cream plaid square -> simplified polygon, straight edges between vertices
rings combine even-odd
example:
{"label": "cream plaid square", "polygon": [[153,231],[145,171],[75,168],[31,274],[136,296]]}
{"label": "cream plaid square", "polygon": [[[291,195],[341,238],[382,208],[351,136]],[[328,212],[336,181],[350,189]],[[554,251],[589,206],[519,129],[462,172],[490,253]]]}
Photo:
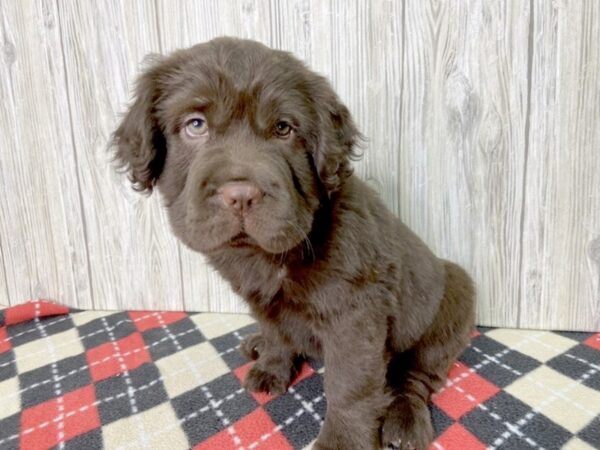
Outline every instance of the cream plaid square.
{"label": "cream plaid square", "polygon": [[80,312],[76,312],[71,315],[73,323],[77,326],[80,326],[97,319],[115,314],[115,311],[82,311]]}
{"label": "cream plaid square", "polygon": [[562,450],[596,450],[591,446],[577,437],[574,437],[565,444],[562,448]]}
{"label": "cream plaid square", "polygon": [[579,344],[578,342],[551,332],[543,331],[503,329],[496,329],[485,334],[487,336],[507,346],[533,358],[541,362],[545,362]]}
{"label": "cream plaid square", "polygon": [[23,373],[72,356],[78,355],[86,351],[81,343],[76,327],[62,332],[51,335],[43,339],[37,339],[28,343],[14,347],[14,352],[17,365],[18,373]]}
{"label": "cream plaid square", "polygon": [[[170,404],[166,403],[148,410],[126,418],[121,419],[102,428],[105,448],[114,449],[136,448],[159,449],[189,448],[189,444],[184,432],[180,426],[172,426],[180,423]],[[159,424],[169,428],[162,428]]]}
{"label": "cream plaid square", "polygon": [[232,332],[255,322],[255,321],[251,316],[243,314],[225,314],[203,313],[189,317],[198,327],[207,339],[211,339]]}
{"label": "cream plaid square", "polygon": [[14,377],[1,382],[0,383],[0,420],[1,420],[18,412],[21,408],[19,391],[20,389],[18,377]]}
{"label": "cream plaid square", "polygon": [[155,363],[163,377],[163,382],[170,398],[172,398],[185,392],[207,383],[231,371],[214,348],[209,342],[204,342],[178,352],[170,356],[160,359]]}
{"label": "cream plaid square", "polygon": [[600,414],[600,392],[587,387],[577,381],[565,376],[546,366],[541,366],[524,377],[517,380],[505,389],[509,393],[573,433],[576,433],[586,426],[596,415]]}

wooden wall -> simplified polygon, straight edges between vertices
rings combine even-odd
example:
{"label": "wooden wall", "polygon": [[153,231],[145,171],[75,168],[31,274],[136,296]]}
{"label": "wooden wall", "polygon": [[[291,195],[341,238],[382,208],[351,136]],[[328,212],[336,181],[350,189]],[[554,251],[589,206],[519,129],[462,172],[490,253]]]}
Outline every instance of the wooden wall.
{"label": "wooden wall", "polygon": [[200,256],[187,250],[171,236],[158,196],[147,198],[133,192],[124,178],[114,172],[105,146],[130,96],[131,83],[146,53],[165,52],[222,35],[237,35],[291,51],[330,78],[370,141],[356,172],[380,191],[387,203],[441,256],[461,262],[474,276],[479,287],[479,323],[484,325],[591,330],[600,329],[600,2],[593,0],[352,1],[344,0],[243,1],[221,0],[91,1],[69,0],[1,1],[0,7],[0,303],[16,303],[32,297],[44,297],[83,308],[161,308],[240,312],[244,307]]}

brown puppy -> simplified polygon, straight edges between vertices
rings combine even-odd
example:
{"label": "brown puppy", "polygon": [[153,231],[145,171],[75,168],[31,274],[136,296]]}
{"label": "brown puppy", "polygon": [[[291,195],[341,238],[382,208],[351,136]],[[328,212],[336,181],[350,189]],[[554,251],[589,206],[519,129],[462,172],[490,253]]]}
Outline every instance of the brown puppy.
{"label": "brown puppy", "polygon": [[244,341],[242,350],[257,361],[244,381],[248,389],[283,394],[294,375],[297,360],[305,356],[324,357],[327,412],[315,449],[372,449],[391,444],[405,448],[425,449],[434,436],[427,404],[432,393],[442,385],[450,365],[467,344],[473,327],[474,295],[471,279],[460,267],[435,257],[421,240],[387,210],[375,193],[353,175],[349,164],[360,136],[348,111],[324,78],[312,72],[289,53],[273,50],[253,41],[221,38],[160,58],[139,78],[134,102],[115,134],[116,157],[128,170],[136,189],[150,191],[156,185],[163,197],[174,233],[191,248],[203,253],[249,304],[263,332]]}

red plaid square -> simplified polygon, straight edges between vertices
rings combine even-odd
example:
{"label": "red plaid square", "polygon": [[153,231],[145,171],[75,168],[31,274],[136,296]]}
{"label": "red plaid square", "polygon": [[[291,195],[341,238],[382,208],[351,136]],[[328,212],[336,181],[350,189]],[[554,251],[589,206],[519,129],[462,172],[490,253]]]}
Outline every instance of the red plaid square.
{"label": "red plaid square", "polygon": [[21,419],[20,448],[29,449],[48,449],[93,429],[100,427],[100,420],[97,408],[94,403],[96,399],[93,386],[89,385],[80,389],[68,393],[57,399],[52,399],[23,411]]}
{"label": "red plaid square", "polygon": [[112,342],[108,342],[97,347],[92,348],[86,352],[87,359],[93,381],[97,382],[123,372],[132,370],[147,362],[151,362],[151,358],[145,346],[142,336],[136,332],[122,339]]}
{"label": "red plaid square", "polygon": [[293,450],[293,448],[264,410],[259,408],[224,430],[196,446],[193,450],[212,450],[216,449],[225,450],[236,450],[242,447],[247,449],[274,450]]}
{"label": "red plaid square", "polygon": [[[308,363],[304,362],[299,373],[298,373],[296,377],[291,384],[292,386],[309,377],[314,374],[314,370]],[[250,362],[234,370],[234,374],[239,379],[242,385],[247,373],[254,364],[254,362]],[[276,397],[276,396],[263,393],[250,392],[252,396],[261,406],[267,403]]]}
{"label": "red plaid square", "polygon": [[7,330],[5,326],[1,326],[3,327],[0,327],[0,353],[8,352],[11,348],[11,344],[10,340],[8,336]]}
{"label": "red plaid square", "polygon": [[457,420],[478,405],[484,402],[496,394],[500,389],[477,374],[475,373],[469,373],[469,368],[461,363],[456,363],[450,372],[448,379],[452,381],[452,385],[446,387],[438,394],[434,396],[433,402],[448,415],[454,419]]}
{"label": "red plaid square", "polygon": [[598,350],[600,350],[600,333],[598,333],[591,336],[583,342],[587,345]]}
{"label": "red plaid square", "polygon": [[457,423],[455,423],[450,427],[440,436],[436,440],[429,450],[434,450],[442,448],[445,450],[483,450],[487,447],[473,435],[464,428],[464,427]]}
{"label": "red plaid square", "polygon": [[68,307],[40,300],[41,301],[33,301],[18,305],[13,306],[5,310],[5,321],[6,325],[10,325],[24,322],[36,317],[42,317],[66,314],[68,314],[70,310]]}
{"label": "red plaid square", "polygon": [[163,324],[168,325],[187,317],[187,314],[183,312],[159,312],[137,311],[130,311],[129,316],[133,321],[137,329],[141,332],[145,331],[149,329],[161,327]]}

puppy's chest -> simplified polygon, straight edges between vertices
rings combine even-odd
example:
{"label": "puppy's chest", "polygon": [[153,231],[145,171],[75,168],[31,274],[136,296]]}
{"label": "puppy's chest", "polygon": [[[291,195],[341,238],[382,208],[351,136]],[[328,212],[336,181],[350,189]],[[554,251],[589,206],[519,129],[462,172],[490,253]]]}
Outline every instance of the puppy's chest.
{"label": "puppy's chest", "polygon": [[296,269],[292,267],[285,268],[279,273],[280,285],[280,289],[278,297],[273,300],[281,303],[281,314],[293,314],[300,319],[305,321],[312,328],[318,327],[325,319],[327,314],[326,303],[323,298],[326,290],[323,287],[319,276],[311,271]]}

